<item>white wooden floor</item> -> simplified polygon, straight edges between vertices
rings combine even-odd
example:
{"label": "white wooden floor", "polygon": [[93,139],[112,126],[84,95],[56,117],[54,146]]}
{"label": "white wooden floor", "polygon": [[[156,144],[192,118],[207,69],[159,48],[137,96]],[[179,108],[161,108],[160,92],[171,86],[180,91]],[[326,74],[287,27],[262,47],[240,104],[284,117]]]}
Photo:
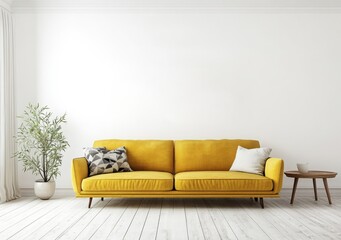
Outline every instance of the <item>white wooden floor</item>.
{"label": "white wooden floor", "polygon": [[281,199],[265,199],[265,209],[261,209],[259,204],[249,199],[115,199],[106,199],[102,202],[98,199],[94,199],[92,209],[87,208],[88,199],[78,199],[69,196],[63,197],[54,197],[48,201],[44,201],[31,197],[25,197],[0,205],[0,239],[48,239],[145,239],[149,240],[156,239],[255,239],[259,240],[270,239],[341,239],[341,190],[331,190],[333,205],[329,205],[323,191],[319,191],[319,201],[314,201],[312,189],[304,192],[307,194],[301,194],[299,189],[293,206],[289,204],[291,191],[283,191]]}

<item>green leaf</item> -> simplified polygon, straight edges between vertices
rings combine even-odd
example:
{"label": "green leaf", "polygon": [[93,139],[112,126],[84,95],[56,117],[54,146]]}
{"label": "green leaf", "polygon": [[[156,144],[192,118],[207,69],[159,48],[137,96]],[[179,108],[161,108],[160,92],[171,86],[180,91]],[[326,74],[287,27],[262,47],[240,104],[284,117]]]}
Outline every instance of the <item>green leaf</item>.
{"label": "green leaf", "polygon": [[54,117],[47,106],[40,107],[39,103],[35,105],[29,103],[24,112],[23,115],[18,117],[22,121],[18,129],[16,140],[18,146],[17,151],[14,156],[18,158],[23,164],[24,171],[32,171],[33,174],[41,176],[44,181],[48,181],[55,178],[60,175],[59,168],[61,166],[62,162],[63,153],[69,145],[62,131],[62,124],[66,123],[66,113],[61,116]]}

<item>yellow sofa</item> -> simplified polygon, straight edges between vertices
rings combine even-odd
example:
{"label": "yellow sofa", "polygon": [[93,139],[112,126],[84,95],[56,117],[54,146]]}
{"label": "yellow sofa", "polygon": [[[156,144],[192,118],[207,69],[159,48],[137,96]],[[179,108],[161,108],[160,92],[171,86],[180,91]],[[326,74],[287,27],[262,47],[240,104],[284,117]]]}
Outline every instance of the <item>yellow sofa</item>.
{"label": "yellow sofa", "polygon": [[278,158],[269,158],[266,162],[264,176],[240,172],[233,172],[229,170],[234,160],[238,145],[247,148],[259,148],[259,142],[255,140],[137,140],[122,140],[113,139],[109,140],[98,140],[94,142],[94,147],[105,147],[110,150],[123,146],[126,147],[129,164],[134,171],[103,174],[89,177],[87,160],[83,157],[73,159],[71,172],[73,188],[76,196],[89,198],[89,208],[94,197],[102,198],[107,197],[140,198],[251,198],[260,199],[261,206],[264,208],[263,198],[278,198],[281,189],[283,177],[283,160]]}

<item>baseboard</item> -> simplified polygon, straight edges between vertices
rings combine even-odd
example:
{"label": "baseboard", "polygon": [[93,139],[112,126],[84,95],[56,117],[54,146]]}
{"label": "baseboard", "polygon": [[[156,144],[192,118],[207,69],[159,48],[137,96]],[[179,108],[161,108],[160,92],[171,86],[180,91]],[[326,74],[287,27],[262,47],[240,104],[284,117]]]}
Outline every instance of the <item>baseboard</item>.
{"label": "baseboard", "polygon": [[[73,189],[71,188],[56,188],[54,196],[63,196],[67,197],[68,196],[73,196],[75,195]],[[22,198],[23,197],[30,197],[35,196],[33,188],[21,188],[20,190]]]}

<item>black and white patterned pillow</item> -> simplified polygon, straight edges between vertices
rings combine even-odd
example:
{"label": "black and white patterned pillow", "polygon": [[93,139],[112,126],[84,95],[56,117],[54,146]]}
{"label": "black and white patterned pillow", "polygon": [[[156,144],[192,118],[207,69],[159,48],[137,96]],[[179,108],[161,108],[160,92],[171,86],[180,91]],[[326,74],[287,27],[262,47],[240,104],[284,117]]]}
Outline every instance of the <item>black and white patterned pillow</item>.
{"label": "black and white patterned pillow", "polygon": [[89,172],[89,176],[100,174],[119,172],[123,172],[134,171],[130,167],[128,161],[125,147],[123,146],[110,151],[105,148],[84,148],[84,155],[88,162]]}

